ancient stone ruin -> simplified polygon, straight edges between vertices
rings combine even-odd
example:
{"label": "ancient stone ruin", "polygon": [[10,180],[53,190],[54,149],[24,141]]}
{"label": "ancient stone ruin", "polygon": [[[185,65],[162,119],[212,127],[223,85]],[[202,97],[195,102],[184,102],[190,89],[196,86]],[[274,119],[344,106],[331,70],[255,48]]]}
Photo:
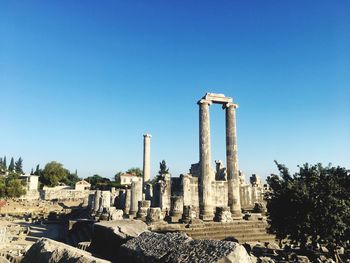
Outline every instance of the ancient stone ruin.
{"label": "ancient stone ruin", "polygon": [[[97,190],[89,199],[89,204],[95,214],[100,217],[103,213],[104,218],[111,218],[106,213],[116,209],[121,211],[130,218],[136,218],[150,222],[158,222],[164,219],[170,222],[189,222],[195,219],[200,219],[204,221],[212,221],[229,222],[233,220],[242,218],[241,208],[252,209],[256,203],[263,203],[264,188],[259,177],[254,174],[251,178],[250,183],[246,183],[243,173],[238,168],[237,142],[236,127],[236,110],[238,105],[234,103],[233,99],[222,94],[208,93],[198,101],[199,111],[199,162],[191,165],[189,172],[176,177],[166,174],[155,182],[150,183],[150,152],[151,134],[144,134],[143,169],[143,178],[132,181],[130,188],[122,189],[112,189],[112,191],[103,191]],[[210,120],[209,107],[213,104],[220,104],[225,111],[226,119],[226,168],[221,160],[215,161],[216,166],[212,168],[210,130]]]}

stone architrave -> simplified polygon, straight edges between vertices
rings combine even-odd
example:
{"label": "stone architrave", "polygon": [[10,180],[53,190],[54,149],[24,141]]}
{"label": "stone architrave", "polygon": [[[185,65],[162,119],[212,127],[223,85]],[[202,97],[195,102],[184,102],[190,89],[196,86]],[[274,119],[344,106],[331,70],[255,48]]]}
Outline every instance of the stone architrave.
{"label": "stone architrave", "polygon": [[145,183],[149,182],[150,178],[150,141],[152,136],[149,134],[145,134],[144,137],[144,142],[143,161],[143,182]]}
{"label": "stone architrave", "polygon": [[228,188],[228,203],[233,217],[241,217],[240,189],[239,191],[240,183],[238,165],[237,145],[236,130],[236,115],[235,110],[237,107],[237,105],[233,103],[228,103],[223,106],[226,111],[226,156],[227,166]]}
{"label": "stone architrave", "polygon": [[199,108],[199,131],[200,165],[199,192],[200,219],[205,220],[212,220],[214,216],[213,213],[213,208],[211,198],[211,183],[214,178],[211,178],[212,174],[211,165],[211,156],[210,133],[210,122],[209,107],[212,102],[205,99],[203,99],[198,102]]}

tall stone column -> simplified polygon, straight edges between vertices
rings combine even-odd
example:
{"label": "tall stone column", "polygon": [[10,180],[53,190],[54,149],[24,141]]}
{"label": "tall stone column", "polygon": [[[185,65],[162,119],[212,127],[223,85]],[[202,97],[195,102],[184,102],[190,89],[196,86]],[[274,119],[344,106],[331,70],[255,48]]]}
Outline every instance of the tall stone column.
{"label": "tall stone column", "polygon": [[150,175],[151,171],[150,170],[150,143],[151,135],[149,134],[145,134],[144,137],[144,142],[143,161],[143,182],[144,184],[148,182],[150,179]]}
{"label": "tall stone column", "polygon": [[211,155],[210,132],[210,122],[209,107],[212,103],[211,101],[202,99],[198,102],[199,106],[199,120],[200,132],[199,136],[200,156],[200,165],[199,190],[200,219],[205,220],[212,220],[214,216],[213,212],[213,208],[211,198],[212,193],[211,190],[212,177],[211,162]]}
{"label": "tall stone column", "polygon": [[232,103],[228,103],[223,106],[226,110],[226,155],[227,167],[228,189],[228,204],[230,208],[231,212],[234,217],[241,217],[240,191],[240,185],[238,165],[237,145],[236,130],[236,115],[235,111],[238,105]]}

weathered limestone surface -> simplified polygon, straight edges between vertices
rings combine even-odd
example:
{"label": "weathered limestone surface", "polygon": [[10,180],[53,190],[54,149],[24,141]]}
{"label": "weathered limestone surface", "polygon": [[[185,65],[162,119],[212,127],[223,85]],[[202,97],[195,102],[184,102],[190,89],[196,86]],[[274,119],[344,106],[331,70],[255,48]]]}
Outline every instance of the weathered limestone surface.
{"label": "weathered limestone surface", "polygon": [[142,201],[142,180],[140,181],[136,181],[132,182],[131,189],[131,198],[129,215],[133,217],[137,215],[136,214],[138,210],[138,202],[141,201]]}
{"label": "weathered limestone surface", "polygon": [[150,180],[150,140],[152,136],[149,134],[145,134],[144,137],[144,144],[143,163],[143,182],[146,183]]}
{"label": "weathered limestone surface", "polygon": [[95,213],[98,212],[101,204],[101,198],[102,194],[100,190],[96,190],[95,194],[94,203],[94,209],[93,209]]}
{"label": "weathered limestone surface", "polygon": [[123,219],[125,220],[109,221],[95,223],[93,229],[92,241],[88,251],[97,255],[100,255],[110,260],[115,261],[117,256],[118,250],[121,245],[127,242],[127,241],[140,235],[142,232],[147,231],[147,226],[144,222],[137,220],[127,220]]}
{"label": "weathered limestone surface", "polygon": [[238,105],[231,103],[227,103],[224,107],[226,110],[226,153],[228,185],[228,203],[231,209],[233,216],[237,217],[241,216],[240,191],[240,185],[238,165],[237,145],[236,130],[236,119],[235,110]]}
{"label": "weathered limestone surface", "polygon": [[136,263],[165,263],[169,262],[173,263],[202,262],[210,263],[215,262],[235,262],[250,263],[251,261],[244,247],[236,243],[227,241],[203,240],[193,240],[185,234],[175,233],[169,233],[163,234],[148,232],[144,232],[138,237],[129,241],[120,247],[120,256],[121,261]]}
{"label": "weathered limestone surface", "polygon": [[164,218],[160,208],[158,207],[151,207],[148,211],[146,219],[147,223],[152,224],[152,223],[156,223],[159,224]]}
{"label": "weathered limestone surface", "polygon": [[76,248],[50,239],[43,238],[35,243],[27,252],[21,262],[24,263],[48,263],[46,262],[55,263],[63,263],[67,262],[72,263],[88,263],[92,262],[97,263],[104,263],[111,262],[105,260],[94,257],[89,253],[85,251]]}
{"label": "weathered limestone surface", "polygon": [[200,166],[199,191],[200,218],[204,220],[213,220],[213,209],[211,199],[211,183],[213,179],[212,177],[211,160],[211,155],[210,132],[210,123],[209,106],[211,103],[211,101],[202,99],[198,102],[199,106],[199,116],[200,124],[199,130],[200,162]]}
{"label": "weathered limestone surface", "polygon": [[138,202],[138,211],[136,217],[138,219],[143,220],[141,221],[146,221],[146,218],[151,205],[151,201],[149,200],[143,200]]}

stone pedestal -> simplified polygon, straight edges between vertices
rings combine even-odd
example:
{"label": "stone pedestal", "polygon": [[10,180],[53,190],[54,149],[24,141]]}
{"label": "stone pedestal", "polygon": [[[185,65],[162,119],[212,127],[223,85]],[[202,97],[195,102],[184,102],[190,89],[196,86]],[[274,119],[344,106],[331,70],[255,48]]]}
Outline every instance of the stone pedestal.
{"label": "stone pedestal", "polygon": [[149,207],[150,209],[151,201],[149,200],[143,200],[138,202],[138,211],[136,215],[136,218],[142,220],[142,221],[146,221],[146,218],[148,213]]}
{"label": "stone pedestal", "polygon": [[171,203],[170,218],[170,222],[175,223],[180,222],[178,221],[182,218],[183,208],[183,197],[181,196],[172,196],[171,199]]}
{"label": "stone pedestal", "polygon": [[114,207],[113,206],[110,210],[109,217],[109,219],[113,221],[118,220],[122,220],[123,218],[123,210],[117,209]]}
{"label": "stone pedestal", "polygon": [[240,183],[238,165],[237,147],[236,130],[236,119],[235,110],[237,105],[232,103],[228,103],[224,105],[226,112],[226,156],[227,166],[228,188],[228,204],[233,216],[237,217],[241,216],[240,191]]}
{"label": "stone pedestal", "polygon": [[182,218],[181,221],[186,224],[191,222],[192,220],[197,218],[197,214],[195,210],[191,205],[184,205],[183,210]]}
{"label": "stone pedestal", "polygon": [[146,219],[147,223],[150,224],[163,222],[163,218],[164,219],[160,208],[158,207],[151,207],[148,211],[148,213]]}
{"label": "stone pedestal", "polygon": [[216,209],[214,221],[226,223],[227,222],[231,222],[233,221],[230,210],[230,207],[226,206],[228,207],[216,207]]}
{"label": "stone pedestal", "polygon": [[212,177],[211,160],[210,130],[210,125],[209,106],[212,102],[207,100],[203,99],[198,102],[199,106],[199,112],[200,128],[199,133],[200,142],[199,140],[200,152],[200,167],[199,190],[200,219],[205,220],[213,220],[213,210],[211,198],[211,183],[213,179]]}

